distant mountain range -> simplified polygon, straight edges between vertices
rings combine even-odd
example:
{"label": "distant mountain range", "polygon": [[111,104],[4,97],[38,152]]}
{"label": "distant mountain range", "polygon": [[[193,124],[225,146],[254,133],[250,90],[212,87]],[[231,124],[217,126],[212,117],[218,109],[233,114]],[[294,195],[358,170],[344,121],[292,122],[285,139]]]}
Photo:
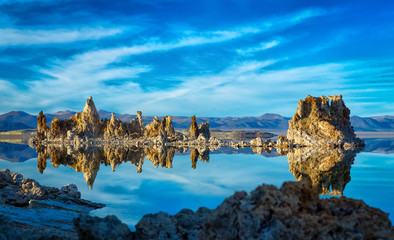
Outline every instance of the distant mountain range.
{"label": "distant mountain range", "polygon": [[[292,118],[288,117],[285,117],[275,114],[268,113],[261,116],[255,117],[197,117],[197,122],[209,121],[211,129],[224,130],[258,130],[275,132],[282,131],[286,131],[288,128],[288,121]],[[0,115],[0,131],[6,131],[24,129],[35,129],[37,125],[37,119],[36,115],[31,115],[25,112],[19,111],[14,111]],[[352,116],[351,121],[352,125],[356,131],[394,131],[394,116],[387,116],[365,117]],[[186,129],[190,127],[191,121],[191,117],[177,116],[173,116],[173,124],[176,129]],[[51,114],[46,114],[48,125],[49,125],[53,118],[57,117],[60,119],[64,119],[74,115],[77,112],[65,111],[61,111]],[[123,121],[129,121],[137,116],[136,115],[124,114],[115,114],[117,118]],[[111,113],[104,110],[99,110],[98,112],[101,118],[111,118]],[[146,124],[152,121],[155,116],[143,116],[144,123]]]}

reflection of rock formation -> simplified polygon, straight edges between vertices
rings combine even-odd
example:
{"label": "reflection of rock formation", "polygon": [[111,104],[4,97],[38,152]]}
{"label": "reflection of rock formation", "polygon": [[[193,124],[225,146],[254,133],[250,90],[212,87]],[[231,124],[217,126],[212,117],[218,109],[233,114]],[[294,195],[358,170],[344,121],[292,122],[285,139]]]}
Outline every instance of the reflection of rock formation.
{"label": "reflection of rock formation", "polygon": [[350,111],[345,105],[340,94],[327,97],[323,96],[319,98],[308,96],[305,100],[301,100],[298,104],[297,110],[294,116],[289,122],[289,128],[287,134],[288,140],[295,144],[306,146],[342,146],[345,148],[364,145],[361,139],[357,138],[351,126],[349,117]]}
{"label": "reflection of rock formation", "polygon": [[339,148],[329,149],[298,148],[288,152],[287,156],[289,164],[289,171],[292,172],[297,180],[301,180],[303,176],[309,176],[312,181],[312,185],[316,186],[321,192],[323,194],[342,195],[343,192],[346,185],[350,180],[350,169],[356,155],[356,150],[344,150]]}
{"label": "reflection of rock formation", "polygon": [[[89,187],[92,187],[93,185],[101,164],[105,164],[105,166],[111,166],[114,172],[117,165],[128,162],[137,167],[137,173],[142,173],[142,166],[145,158],[153,163],[156,168],[160,166],[166,168],[172,168],[172,163],[174,156],[177,151],[183,152],[186,150],[182,148],[165,147],[161,146],[140,148],[135,146],[129,147],[115,147],[111,145],[103,145],[99,147],[94,147],[74,149],[72,146],[57,145],[51,144],[46,146],[39,145],[36,149],[38,155],[37,159],[38,169],[40,173],[43,173],[46,167],[47,159],[51,158],[52,165],[56,168],[60,166],[60,165],[69,166],[77,172],[82,172]],[[204,162],[209,162],[209,151],[208,147],[203,149],[193,149],[191,153],[192,165],[194,169],[197,161],[199,159]]]}
{"label": "reflection of rock formation", "polygon": [[191,152],[190,156],[192,163],[192,168],[195,169],[196,169],[196,167],[198,159],[199,159],[203,162],[209,162],[209,154],[210,152],[208,148],[204,148],[200,149],[192,149]]}

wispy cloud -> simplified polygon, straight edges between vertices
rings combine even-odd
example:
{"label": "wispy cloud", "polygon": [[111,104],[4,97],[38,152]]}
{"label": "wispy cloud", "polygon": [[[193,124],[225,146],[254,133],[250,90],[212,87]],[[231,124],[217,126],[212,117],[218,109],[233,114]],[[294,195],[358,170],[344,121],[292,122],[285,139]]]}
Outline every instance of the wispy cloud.
{"label": "wispy cloud", "polygon": [[0,46],[30,45],[49,44],[67,43],[71,42],[87,40],[96,40],[105,37],[113,36],[122,32],[122,29],[108,28],[104,28],[100,27],[98,28],[84,28],[72,30],[73,29],[65,29],[43,30],[19,29],[10,28],[6,28],[0,29]]}
{"label": "wispy cloud", "polygon": [[[94,96],[98,107],[112,111],[131,113],[141,109],[149,114],[194,115],[257,115],[267,112],[276,112],[286,115],[294,109],[293,103],[309,94],[317,95],[338,94],[357,68],[363,64],[352,62],[329,62],[321,64],[307,64],[295,67],[288,60],[293,61],[291,57],[259,59],[255,61],[237,61],[237,55],[231,59],[220,59],[223,63],[220,69],[209,69],[203,72],[189,71],[184,75],[161,74],[159,78],[165,80],[171,78],[177,83],[166,87],[164,82],[159,88],[145,83],[150,87],[144,88],[139,81],[143,75],[155,76],[157,66],[147,61],[141,61],[140,55],[160,56],[168,52],[181,49],[206,49],[207,45],[223,48],[222,44],[242,39],[242,41],[255,35],[270,40],[247,46],[237,45],[237,48],[227,49],[247,57],[256,53],[279,46],[284,42],[290,42],[289,38],[279,32],[314,17],[330,14],[322,9],[309,9],[252,23],[211,31],[198,31],[183,29],[167,40],[150,37],[141,44],[122,42],[123,46],[91,49],[64,59],[60,58],[45,63],[45,67],[35,67],[40,73],[45,74],[44,78],[30,80],[25,85],[23,102],[34,102],[48,111],[63,110],[77,105],[90,95]],[[114,28],[106,29],[95,28],[74,30],[30,30],[0,29],[0,31],[9,31],[6,38],[0,38],[0,46],[13,45],[59,43],[101,38],[120,34],[123,30]],[[16,86],[4,81],[0,85],[10,90],[10,98],[17,99],[16,95],[21,94]],[[110,81],[118,84],[106,84]]]}
{"label": "wispy cloud", "polygon": [[257,52],[272,48],[280,44],[281,40],[277,39],[278,40],[274,40],[267,42],[263,42],[259,44],[259,45],[255,47],[251,47],[244,49],[238,49],[236,50],[238,54],[245,56],[249,56],[252,55]]}

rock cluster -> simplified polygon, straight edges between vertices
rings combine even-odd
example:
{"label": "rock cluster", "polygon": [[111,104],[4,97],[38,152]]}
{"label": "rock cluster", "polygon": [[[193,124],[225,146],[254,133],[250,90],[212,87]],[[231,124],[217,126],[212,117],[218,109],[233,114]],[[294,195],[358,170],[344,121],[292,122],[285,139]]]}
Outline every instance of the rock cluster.
{"label": "rock cluster", "polygon": [[170,116],[164,116],[161,122],[157,116],[156,116],[151,123],[148,124],[145,128],[145,137],[148,138],[156,138],[160,141],[167,139],[175,140],[179,139],[179,134],[175,132],[175,130],[172,123],[172,117]]}
{"label": "rock cluster", "polygon": [[298,104],[297,110],[294,116],[289,122],[289,128],[287,134],[287,138],[292,144],[304,146],[311,146],[340,147],[349,148],[364,145],[361,139],[357,138],[351,126],[349,117],[350,111],[345,105],[342,99],[342,95],[314,97],[308,95],[304,100],[300,100]]}
{"label": "rock cluster", "polygon": [[[66,185],[59,189],[54,187],[47,187],[40,184],[33,179],[25,178],[20,174],[16,173],[11,173],[7,168],[0,172],[0,239],[76,239],[76,232],[69,229],[73,227],[72,219],[77,217],[79,213],[87,213],[95,209],[104,207],[104,204],[94,203],[83,199],[75,184]],[[2,229],[6,225],[7,229]]]}
{"label": "rock cluster", "polygon": [[90,139],[100,139],[104,141],[110,141],[116,139],[124,140],[143,139],[150,139],[154,138],[162,142],[178,140],[182,136],[175,132],[172,122],[172,117],[164,117],[161,122],[157,117],[145,127],[142,119],[141,112],[137,110],[137,117],[129,122],[123,122],[117,118],[112,114],[111,118],[104,120],[100,118],[91,96],[87,101],[83,111],[76,114],[68,119],[60,120],[56,117],[52,120],[50,129],[46,124],[46,118],[42,111],[38,116],[37,133],[35,139],[30,139],[29,144],[33,146],[47,143],[60,142],[77,145]]}
{"label": "rock cluster", "polygon": [[238,192],[226,199],[216,209],[212,210],[201,208],[195,212],[185,209],[173,216],[163,212],[145,215],[136,226],[135,239],[390,239],[394,234],[394,230],[387,214],[378,209],[370,207],[362,201],[343,197],[338,198],[320,199],[318,191],[311,186],[310,180],[306,179],[299,182],[285,182],[280,189],[271,185],[261,185],[249,194],[245,192]]}

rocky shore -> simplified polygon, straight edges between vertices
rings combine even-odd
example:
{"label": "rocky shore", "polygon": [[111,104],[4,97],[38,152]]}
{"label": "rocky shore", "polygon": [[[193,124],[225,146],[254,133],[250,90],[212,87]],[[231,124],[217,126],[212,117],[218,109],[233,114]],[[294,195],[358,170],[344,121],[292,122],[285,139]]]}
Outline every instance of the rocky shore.
{"label": "rocky shore", "polygon": [[202,207],[195,212],[186,208],[173,216],[163,212],[145,215],[135,226],[137,231],[133,232],[115,216],[108,216],[104,218],[88,216],[89,211],[104,206],[101,204],[93,203],[80,198],[80,194],[74,185],[68,185],[61,188],[46,187],[31,179],[25,179],[19,174],[3,170],[0,174],[1,181],[0,190],[2,197],[0,208],[0,239],[317,239],[391,239],[394,234],[394,229],[387,214],[378,209],[368,206],[362,201],[344,197],[324,199],[319,199],[319,189],[313,186],[311,181],[307,176],[298,182],[285,182],[280,189],[271,185],[261,185],[249,194],[243,191],[235,193],[226,199],[215,209],[209,209]]}
{"label": "rocky shore", "polygon": [[82,213],[86,214],[95,209],[101,208],[105,206],[104,204],[96,203],[81,199],[81,195],[77,188],[73,183],[59,188],[43,186],[33,179],[25,178],[20,174],[16,173],[11,173],[7,168],[0,172],[0,239],[77,239],[78,235],[73,223],[73,219],[78,217]]}

